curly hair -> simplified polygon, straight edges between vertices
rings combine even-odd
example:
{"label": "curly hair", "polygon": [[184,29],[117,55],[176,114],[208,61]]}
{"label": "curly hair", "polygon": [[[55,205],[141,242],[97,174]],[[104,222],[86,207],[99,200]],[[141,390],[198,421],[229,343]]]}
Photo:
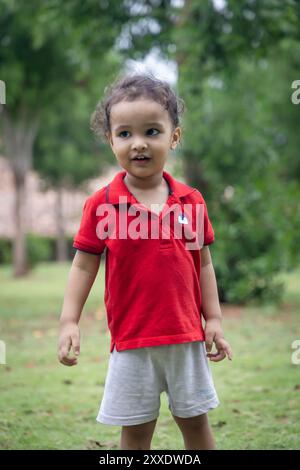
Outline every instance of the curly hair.
{"label": "curly hair", "polygon": [[103,142],[107,143],[108,139],[107,135],[111,132],[110,123],[110,114],[112,106],[117,103],[123,101],[133,101],[138,98],[143,98],[155,101],[163,106],[168,111],[171,121],[174,130],[179,125],[179,121],[185,110],[186,106],[182,98],[177,97],[175,93],[167,82],[157,79],[151,72],[145,73],[128,73],[117,77],[115,81],[104,89],[104,95],[103,99],[99,101],[91,117],[90,124],[93,131],[100,136]]}

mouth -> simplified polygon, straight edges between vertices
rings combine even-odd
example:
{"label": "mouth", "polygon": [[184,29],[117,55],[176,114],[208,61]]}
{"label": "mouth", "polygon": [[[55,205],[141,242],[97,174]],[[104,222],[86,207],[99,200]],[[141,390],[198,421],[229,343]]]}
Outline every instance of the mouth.
{"label": "mouth", "polygon": [[150,160],[150,157],[149,157],[145,155],[141,155],[137,156],[131,159],[134,161],[146,161]]}
{"label": "mouth", "polygon": [[132,159],[132,163],[133,161],[134,165],[142,166],[146,166],[151,160],[151,158],[145,155],[139,155],[141,156],[137,156],[133,158]]}

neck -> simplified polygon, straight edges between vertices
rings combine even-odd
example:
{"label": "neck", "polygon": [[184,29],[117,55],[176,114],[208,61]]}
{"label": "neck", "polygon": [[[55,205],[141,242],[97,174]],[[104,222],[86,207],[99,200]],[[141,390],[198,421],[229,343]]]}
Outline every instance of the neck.
{"label": "neck", "polygon": [[134,176],[126,172],[126,174],[124,178],[125,183],[129,183],[127,184],[132,188],[139,190],[151,190],[157,188],[162,185],[163,179],[163,172],[153,175],[147,179]]}

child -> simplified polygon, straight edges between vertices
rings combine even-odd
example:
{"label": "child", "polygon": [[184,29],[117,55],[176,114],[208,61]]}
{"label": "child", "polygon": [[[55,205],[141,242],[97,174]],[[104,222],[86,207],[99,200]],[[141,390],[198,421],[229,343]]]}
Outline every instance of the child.
{"label": "child", "polygon": [[[174,150],[180,141],[179,116],[184,108],[184,102],[175,96],[168,84],[148,74],[134,74],[121,77],[106,90],[106,97],[98,105],[92,117],[92,128],[106,138],[123,171],[119,172],[109,184],[94,193],[85,203],[80,228],[74,239],[75,255],[69,276],[60,320],[59,361],[68,367],[77,364],[80,345],[78,324],[82,309],[98,271],[101,255],[105,251],[106,272],[104,297],[111,336],[109,364],[102,401],[97,419],[100,423],[122,426],[120,449],[149,449],[159,412],[161,391],[166,391],[174,419],[182,433],[186,449],[213,449],[215,445],[206,413],[219,405],[207,358],[215,362],[232,357],[230,345],[225,341],[221,326],[221,314],[214,271],[208,245],[214,242],[214,233],[203,197],[198,190],[178,181],[164,170],[170,148]],[[71,346],[76,357],[68,357]],[[205,320],[205,332],[202,327],[201,313]],[[210,353],[214,342],[217,352]],[[200,217],[195,216],[195,207]]]}

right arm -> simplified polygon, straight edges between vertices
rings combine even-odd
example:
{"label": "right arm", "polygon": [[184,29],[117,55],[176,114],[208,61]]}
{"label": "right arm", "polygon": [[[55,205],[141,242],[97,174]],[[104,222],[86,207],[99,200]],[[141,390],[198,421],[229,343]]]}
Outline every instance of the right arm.
{"label": "right arm", "polygon": [[[77,364],[77,357],[80,351],[80,334],[78,326],[83,307],[85,303],[98,271],[100,263],[101,255],[97,255],[91,254],[77,250],[71,267],[65,292],[62,310],[59,322],[59,333],[58,356],[61,363],[68,366],[72,366]],[[67,357],[72,346],[75,357]]]}

